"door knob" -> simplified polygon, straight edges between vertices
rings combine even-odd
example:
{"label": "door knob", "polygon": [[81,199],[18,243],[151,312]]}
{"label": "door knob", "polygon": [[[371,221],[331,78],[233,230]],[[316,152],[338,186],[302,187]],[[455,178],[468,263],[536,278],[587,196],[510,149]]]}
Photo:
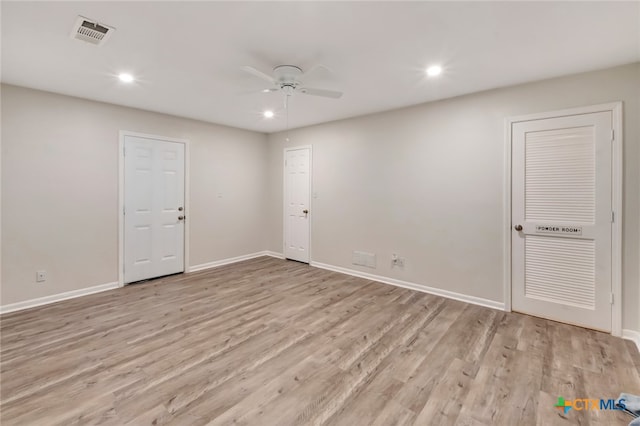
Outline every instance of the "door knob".
{"label": "door knob", "polygon": [[183,216],[178,216],[178,220],[183,220],[186,218]]}
{"label": "door knob", "polygon": [[304,209],[303,212],[304,214],[308,214],[309,212],[309,210],[308,209]]}
{"label": "door knob", "polygon": [[517,231],[522,231],[523,229],[522,225],[518,225],[520,224],[517,225],[513,228]]}
{"label": "door knob", "polygon": [[183,207],[179,207],[178,210],[179,211],[183,211]]}

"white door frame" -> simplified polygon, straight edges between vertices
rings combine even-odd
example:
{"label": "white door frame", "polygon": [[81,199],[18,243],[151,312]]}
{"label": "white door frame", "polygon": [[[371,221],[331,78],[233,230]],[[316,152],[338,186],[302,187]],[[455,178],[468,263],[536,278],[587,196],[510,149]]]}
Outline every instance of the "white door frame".
{"label": "white door frame", "polygon": [[622,201],[623,164],[622,157],[623,151],[622,102],[608,103],[576,108],[505,118],[505,148],[504,193],[503,240],[504,270],[503,274],[505,311],[511,312],[512,282],[511,259],[512,249],[511,245],[512,231],[512,209],[512,129],[514,124],[523,121],[539,120],[567,116],[600,112],[611,112],[614,137],[612,144],[612,207],[615,217],[612,227],[612,290],[613,295],[612,314],[612,336],[622,336],[622,222],[623,218]]}
{"label": "white door frame", "polygon": [[121,130],[119,134],[118,175],[118,287],[124,287],[124,145],[125,137],[129,136],[153,139],[169,142],[180,143],[184,144],[185,152],[185,190],[184,194],[185,198],[185,215],[186,219],[184,222],[185,229],[184,238],[184,268],[185,272],[189,272],[189,256],[190,222],[189,218],[190,214],[190,195],[189,170],[190,166],[189,141],[185,139],[168,138],[168,137]]}
{"label": "white door frame", "polygon": [[309,245],[308,249],[309,253],[309,265],[312,261],[312,223],[314,215],[313,200],[313,194],[312,190],[313,184],[313,152],[312,145],[301,145],[303,146],[287,147],[283,149],[283,161],[282,166],[283,174],[282,191],[283,197],[282,204],[283,208],[282,215],[283,226],[282,230],[283,234],[282,249],[283,256],[286,258],[286,198],[286,158],[287,152],[300,149],[309,149],[309,208],[310,212],[309,219]]}

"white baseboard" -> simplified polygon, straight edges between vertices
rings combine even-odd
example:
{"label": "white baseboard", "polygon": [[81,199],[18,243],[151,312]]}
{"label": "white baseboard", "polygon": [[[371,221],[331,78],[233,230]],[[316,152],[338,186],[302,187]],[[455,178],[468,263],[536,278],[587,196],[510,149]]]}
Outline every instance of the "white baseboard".
{"label": "white baseboard", "polygon": [[[60,301],[74,298],[96,293],[113,289],[120,287],[117,282],[114,282],[105,284],[67,292],[24,301],[6,305],[0,306],[0,314],[7,313],[44,305]],[[187,272],[194,272],[229,264],[264,256],[269,256],[283,259],[284,257],[280,253],[268,251],[262,251],[250,254],[221,260],[193,266],[188,268]]]}
{"label": "white baseboard", "polygon": [[435,295],[468,303],[500,310],[504,310],[505,306],[503,302],[499,302],[477,297],[463,294],[415,283],[395,279],[341,267],[315,262],[311,262],[311,266],[329,270],[384,283],[421,292]]}
{"label": "white baseboard", "polygon": [[276,252],[272,251],[263,251],[264,255],[280,259],[284,259],[285,258],[283,254],[283,253]]}
{"label": "white baseboard", "polygon": [[640,332],[638,331],[627,329],[623,329],[622,332],[622,338],[630,340],[634,342],[640,352]]}
{"label": "white baseboard", "polygon": [[0,306],[0,314],[3,314],[49,304],[60,301],[79,297],[118,288],[119,286],[117,282],[112,282],[104,284],[57,294],[24,301],[6,305]]}
{"label": "white baseboard", "polygon": [[195,272],[217,267],[230,264],[252,259],[259,257],[266,256],[276,257],[281,259],[284,257],[280,254],[275,252],[267,251],[262,251],[249,254],[225,259],[192,266],[188,268],[186,272]]}

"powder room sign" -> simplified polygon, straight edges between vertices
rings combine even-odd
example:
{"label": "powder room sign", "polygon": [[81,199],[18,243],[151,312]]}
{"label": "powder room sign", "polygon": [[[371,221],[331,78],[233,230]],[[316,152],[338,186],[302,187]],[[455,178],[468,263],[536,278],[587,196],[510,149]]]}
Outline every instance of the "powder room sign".
{"label": "powder room sign", "polygon": [[582,227],[576,226],[569,226],[547,225],[536,225],[536,233],[554,234],[575,235],[582,235]]}

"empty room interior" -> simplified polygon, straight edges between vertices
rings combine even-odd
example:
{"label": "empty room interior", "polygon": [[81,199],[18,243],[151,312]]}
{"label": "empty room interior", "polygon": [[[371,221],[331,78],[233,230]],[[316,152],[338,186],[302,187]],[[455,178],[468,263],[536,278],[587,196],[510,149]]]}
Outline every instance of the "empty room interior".
{"label": "empty room interior", "polygon": [[1,1],[1,153],[0,421],[1,425],[640,425],[640,2],[425,2]]}

